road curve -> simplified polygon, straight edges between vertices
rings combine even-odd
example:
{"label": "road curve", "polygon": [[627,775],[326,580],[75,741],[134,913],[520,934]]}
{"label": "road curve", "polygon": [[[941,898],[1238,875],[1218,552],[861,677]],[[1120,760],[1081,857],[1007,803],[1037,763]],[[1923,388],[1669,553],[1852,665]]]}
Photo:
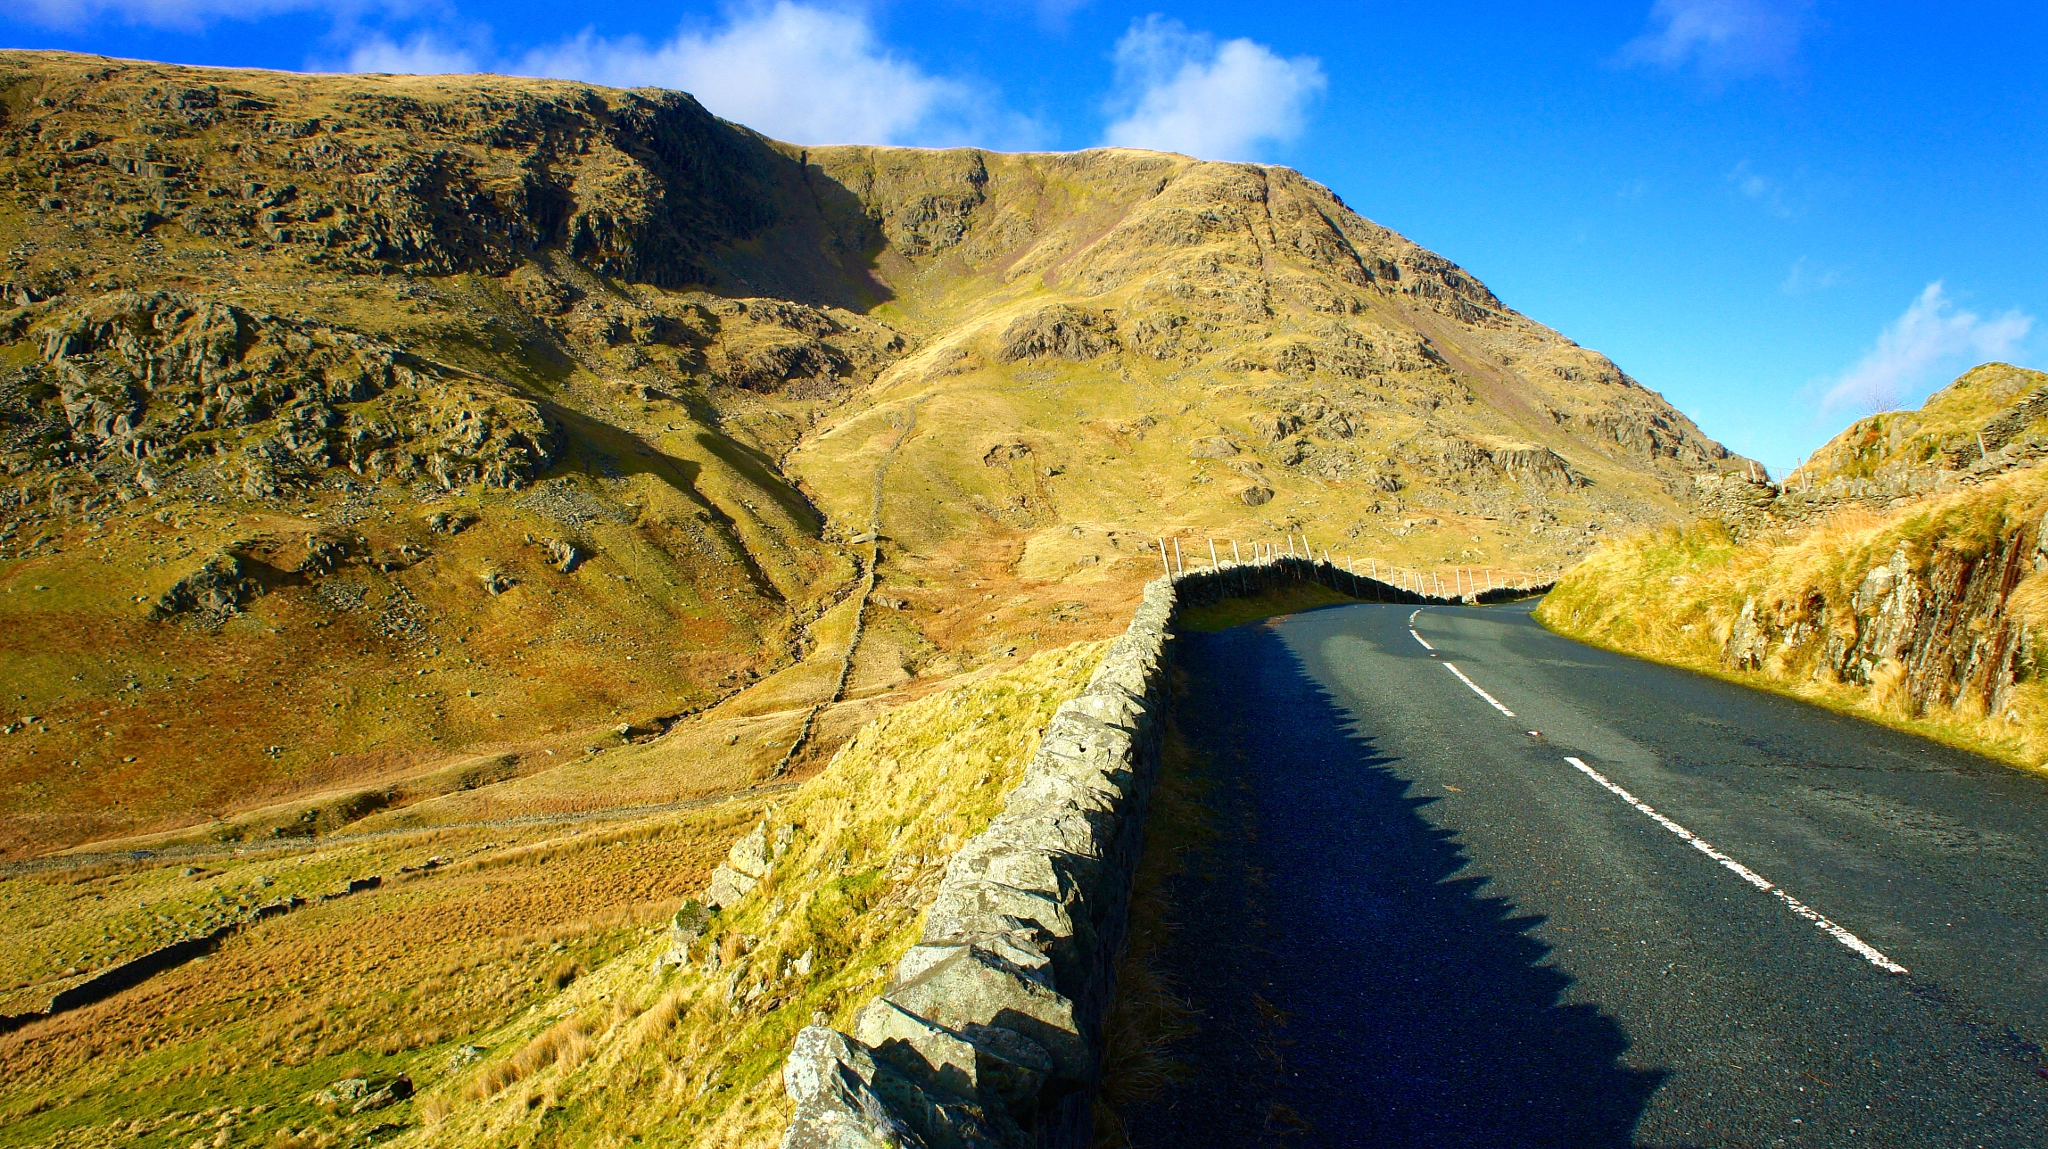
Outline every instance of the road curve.
{"label": "road curve", "polygon": [[1498,1146],[2048,1146],[2048,827],[2048,780],[1794,701],[1593,649],[1545,632],[1520,608],[1426,608],[1362,605],[1319,610],[1179,640],[1178,727],[1195,754],[1215,832],[1174,885],[1178,929],[1161,962],[1194,1008],[1199,1035],[1178,1045],[1186,1077],[1127,1116],[1135,1146],[1253,1145]]}

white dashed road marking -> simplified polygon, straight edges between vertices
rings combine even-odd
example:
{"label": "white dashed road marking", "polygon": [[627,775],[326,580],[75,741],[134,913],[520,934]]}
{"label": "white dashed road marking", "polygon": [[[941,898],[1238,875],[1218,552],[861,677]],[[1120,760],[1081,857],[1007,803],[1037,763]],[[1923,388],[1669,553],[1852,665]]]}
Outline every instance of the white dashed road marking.
{"label": "white dashed road marking", "polygon": [[[1780,887],[1723,853],[1682,826],[1654,809],[1576,757],[1567,757],[1565,761],[1603,787],[1751,885],[1775,897],[1797,916],[1810,922],[1875,966],[1894,974],[1906,974],[1907,970],[1849,931],[1804,904]],[[1447,661],[1442,664],[1463,683],[1505,716],[1512,718],[1515,714],[1453,664]],[[1408,617],[1410,635],[1427,650],[1435,650],[1414,628],[1419,608]]]}
{"label": "white dashed road marking", "polygon": [[1426,650],[1432,650],[1436,649],[1418,634],[1413,625],[1420,612],[1420,608],[1410,613],[1409,628],[1411,636]]}
{"label": "white dashed road marking", "polygon": [[1886,972],[1905,975],[1908,971],[1856,936],[1796,899],[1783,889],[1729,857],[1679,824],[1653,809],[1576,757],[1567,757],[1565,761],[1620,798],[1707,856],[1757,888],[1776,897],[1796,915],[1811,922],[1842,944]]}
{"label": "white dashed road marking", "polygon": [[1461,680],[1467,686],[1504,715],[1511,718],[1515,717],[1514,713],[1477,684],[1454,665],[1447,661],[1442,664]]}

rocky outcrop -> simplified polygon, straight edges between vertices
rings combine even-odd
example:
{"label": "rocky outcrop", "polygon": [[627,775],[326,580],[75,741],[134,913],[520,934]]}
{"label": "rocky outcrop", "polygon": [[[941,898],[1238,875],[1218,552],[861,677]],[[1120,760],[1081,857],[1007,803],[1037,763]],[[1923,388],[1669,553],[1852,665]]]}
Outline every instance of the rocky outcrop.
{"label": "rocky outcrop", "polygon": [[427,478],[445,488],[472,486],[517,489],[548,467],[558,448],[558,430],[536,402],[346,330],[244,310],[238,306],[179,292],[115,292],[49,318],[41,327],[41,362],[28,367],[13,393],[23,400],[17,421],[39,428],[41,453],[89,459],[115,454],[145,465],[209,456],[245,497],[264,498],[334,467],[373,478]]}
{"label": "rocky outcrop", "polygon": [[1095,358],[1118,349],[1114,323],[1102,314],[1064,305],[1053,305],[1018,318],[1009,324],[999,340],[998,359],[1006,363],[1047,358],[1081,361]]}
{"label": "rocky outcrop", "polygon": [[732,846],[725,861],[716,868],[703,900],[711,908],[722,908],[734,905],[757,886],[779,859],[787,852],[793,832],[792,827],[785,825],[774,831],[771,842],[770,821],[765,819]]}
{"label": "rocky outcrop", "polygon": [[2019,580],[2048,564],[2043,522],[2006,534],[1979,556],[1941,548],[1917,563],[1903,546],[1869,569],[1846,602],[1832,602],[1818,593],[1801,601],[1766,604],[1754,597],[1745,600],[1723,646],[1723,663],[1733,669],[1784,673],[1809,660],[1813,676],[1880,689],[1892,705],[1914,717],[1936,706],[2003,715],[2015,687],[2034,672],[2034,640],[2009,604]]}
{"label": "rocky outcrop", "polygon": [[262,592],[261,584],[253,578],[244,577],[241,558],[233,554],[222,554],[206,560],[197,570],[181,579],[165,592],[152,608],[151,616],[159,620],[193,612],[220,619],[238,612],[241,607]]}
{"label": "rocky outcrop", "polygon": [[1539,487],[1564,488],[1588,485],[1588,480],[1571,469],[1565,460],[1548,447],[1534,444],[1517,443],[1495,448],[1489,452],[1490,461],[1511,479],[1531,481]]}

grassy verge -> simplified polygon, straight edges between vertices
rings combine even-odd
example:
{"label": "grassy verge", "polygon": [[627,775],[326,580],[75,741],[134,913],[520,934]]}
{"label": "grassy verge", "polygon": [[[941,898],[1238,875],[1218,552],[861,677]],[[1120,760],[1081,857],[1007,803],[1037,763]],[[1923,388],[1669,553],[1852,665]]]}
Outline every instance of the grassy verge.
{"label": "grassy verge", "polygon": [[[947,856],[1000,809],[1055,707],[1084,687],[1104,648],[1098,642],[1053,650],[905,706],[864,726],[819,775],[798,788],[625,822],[530,826],[441,826],[373,838],[321,840],[302,851],[214,855],[199,865],[142,861],[0,877],[0,957],[36,974],[16,980],[10,998],[38,1002],[81,954],[91,963],[287,893],[319,894],[362,874],[384,875],[382,888],[301,909],[233,936],[215,952],[105,1001],[0,1036],[0,1145],[350,1147],[360,1145],[773,1145],[786,1117],[778,1070],[794,1032],[820,1014],[846,1025],[912,941]],[[683,900],[700,892],[732,841],[763,820],[790,837],[777,867],[747,899],[717,915],[685,965],[654,968],[671,943],[665,921]],[[409,1100],[362,1114],[321,1095],[345,1078],[385,1083],[403,1073],[418,1091]]]}
{"label": "grassy verge", "polygon": [[1217,603],[1186,608],[1177,615],[1175,624],[1178,629],[1200,632],[1212,632],[1258,620],[1323,606],[1354,603],[1359,600],[1317,583],[1303,582],[1267,590],[1253,596],[1225,598]]}
{"label": "grassy verge", "polygon": [[[1835,670],[1829,646],[1854,639],[1856,591],[1870,571],[1901,555],[1913,577],[1922,578],[1937,564],[1976,561],[2038,520],[2048,507],[2048,475],[2022,472],[2007,480],[1882,515],[1852,511],[1780,543],[1737,544],[1719,524],[1706,523],[1610,541],[1565,576],[1534,614],[1539,623],[1574,640],[1777,692],[2025,768],[2040,771],[2048,761],[2048,694],[2036,665],[2024,664],[2003,710],[1993,714],[1974,696],[1916,707],[1904,686],[1905,670],[1890,659],[1875,668],[1868,683],[1844,680]],[[1798,620],[1805,625],[1777,635],[1760,669],[1732,666],[1725,651],[1747,605],[1753,617]],[[2048,626],[2048,580],[2030,571],[2011,592],[2006,607],[2033,634]]]}
{"label": "grassy verge", "polygon": [[[211,954],[107,1000],[0,1036],[0,1145],[225,1144],[336,1145],[389,1136],[417,1119],[411,1101],[363,1115],[322,1103],[317,1095],[342,1078],[390,1079],[403,1072],[424,1089],[488,1050],[504,1019],[547,1007],[584,975],[639,944],[681,898],[696,891],[733,837],[758,815],[759,801],[743,801],[682,816],[603,828],[452,829],[288,856],[215,859],[202,866],[109,867],[8,877],[0,886],[25,935],[9,943],[33,954],[76,947],[84,936],[120,938],[125,923],[153,924],[263,894],[327,890],[354,875],[382,874],[383,888],[299,910],[236,935]],[[437,855],[452,861],[431,871],[401,872]]]}

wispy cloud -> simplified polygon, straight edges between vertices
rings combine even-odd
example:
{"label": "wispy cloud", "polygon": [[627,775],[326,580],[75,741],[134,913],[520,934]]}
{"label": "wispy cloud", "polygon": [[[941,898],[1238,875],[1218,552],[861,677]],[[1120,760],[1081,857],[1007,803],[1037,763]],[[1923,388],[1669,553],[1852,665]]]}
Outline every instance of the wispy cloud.
{"label": "wispy cloud", "polygon": [[1794,261],[1779,289],[1782,294],[1793,296],[1811,295],[1831,288],[1840,281],[1842,274],[1839,268],[1818,266],[1804,255]]}
{"label": "wispy cloud", "polygon": [[1108,106],[1115,118],[1104,131],[1105,144],[1173,151],[1208,159],[1254,159],[1269,145],[1289,143],[1303,132],[1309,107],[1328,85],[1320,61],[1307,55],[1284,59],[1267,46],[1242,38],[1219,42],[1210,34],[1192,31],[1180,22],[1155,14],[1134,22],[1115,47],[1117,93]]}
{"label": "wispy cloud", "polygon": [[1932,384],[1970,364],[2009,356],[2032,329],[2034,318],[2014,309],[1987,321],[1972,311],[1958,310],[1946,296],[1942,280],[1929,284],[1899,318],[1882,331],[1871,351],[1833,383],[1822,400],[1822,411],[1889,408],[1932,390]]}
{"label": "wispy cloud", "polygon": [[423,74],[467,73],[482,70],[488,53],[451,42],[440,34],[422,31],[402,41],[395,41],[380,35],[369,38],[353,47],[341,70],[363,73]]}
{"label": "wispy cloud", "polygon": [[1692,69],[1708,80],[1788,71],[1794,62],[1807,21],[1804,0],[1656,0],[1650,9],[1648,30],[1624,46],[1620,56],[1624,63],[1674,70]]}
{"label": "wispy cloud", "polygon": [[865,11],[784,1],[729,10],[722,25],[706,30],[683,29],[655,44],[636,36],[604,37],[588,29],[574,38],[507,58],[463,47],[425,32],[401,43],[376,38],[359,45],[347,59],[351,71],[431,72],[486,70],[629,87],[654,86],[688,91],[717,114],[789,143],[980,144],[1017,147],[1036,143],[1044,133],[1030,120],[1005,110],[995,90],[972,80],[934,75],[883,44]]}
{"label": "wispy cloud", "polygon": [[1758,204],[1764,210],[1777,218],[1789,218],[1797,213],[1788,201],[1786,187],[1782,182],[1755,170],[1745,158],[1727,174],[1728,181],[1740,194]]}

